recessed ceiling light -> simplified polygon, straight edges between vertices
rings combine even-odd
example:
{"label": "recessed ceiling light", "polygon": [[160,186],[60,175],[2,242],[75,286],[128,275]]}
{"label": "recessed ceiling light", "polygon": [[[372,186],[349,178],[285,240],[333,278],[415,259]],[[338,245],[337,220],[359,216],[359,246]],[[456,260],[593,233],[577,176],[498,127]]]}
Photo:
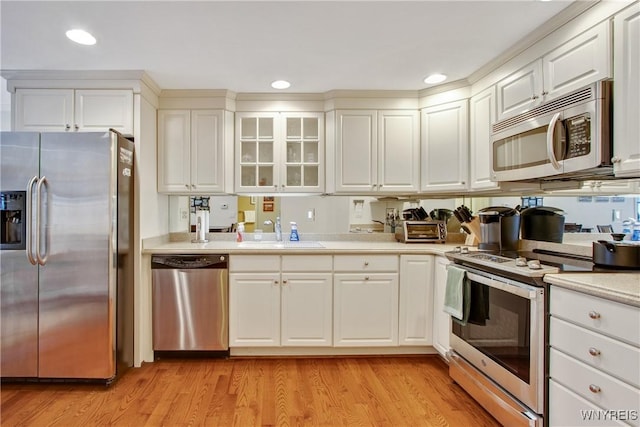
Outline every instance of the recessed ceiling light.
{"label": "recessed ceiling light", "polygon": [[83,30],[79,29],[74,29],[66,31],[66,36],[71,40],[77,43],[85,45],[92,45],[96,44],[96,40],[94,36],[87,32]]}
{"label": "recessed ceiling light", "polygon": [[277,80],[271,83],[272,88],[277,89],[286,89],[290,87],[291,85],[288,81],[282,80]]}
{"label": "recessed ceiling light", "polygon": [[432,74],[424,79],[424,83],[429,84],[434,84],[442,82],[446,80],[447,76],[442,74]]}

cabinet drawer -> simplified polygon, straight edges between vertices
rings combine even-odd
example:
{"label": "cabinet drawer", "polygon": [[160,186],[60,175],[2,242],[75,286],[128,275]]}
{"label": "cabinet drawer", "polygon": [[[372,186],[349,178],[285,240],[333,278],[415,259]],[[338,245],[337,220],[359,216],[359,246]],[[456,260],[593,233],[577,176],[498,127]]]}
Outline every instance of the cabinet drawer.
{"label": "cabinet drawer", "polygon": [[[548,414],[549,425],[553,427],[568,426],[624,426],[625,424],[612,418],[603,419],[604,415],[604,411],[555,381],[551,380],[549,382],[549,416]],[[596,418],[600,415],[600,419]]]}
{"label": "cabinet drawer", "polygon": [[318,271],[331,271],[333,264],[332,255],[282,255],[282,272],[295,272],[299,271],[303,272]]}
{"label": "cabinet drawer", "polygon": [[636,387],[640,387],[640,349],[580,327],[556,318],[552,317],[550,327],[550,346],[574,357],[595,368],[606,372]]}
{"label": "cabinet drawer", "polygon": [[553,286],[551,290],[550,309],[551,315],[570,321],[602,333],[625,341],[636,346],[640,346],[640,310],[632,306],[577,292]]}
{"label": "cabinet drawer", "polygon": [[388,255],[343,255],[334,257],[334,271],[349,272],[380,272],[384,271],[393,272],[397,272],[399,263],[398,256]]}
{"label": "cabinet drawer", "polygon": [[263,272],[267,271],[272,272],[280,272],[280,255],[231,255],[229,261],[229,270],[232,272]]}
{"label": "cabinet drawer", "polygon": [[[605,409],[636,409],[640,400],[640,390],[612,377],[581,362],[555,349],[550,350],[550,377],[566,386],[573,391],[594,404]],[[633,425],[638,425],[637,419]]]}

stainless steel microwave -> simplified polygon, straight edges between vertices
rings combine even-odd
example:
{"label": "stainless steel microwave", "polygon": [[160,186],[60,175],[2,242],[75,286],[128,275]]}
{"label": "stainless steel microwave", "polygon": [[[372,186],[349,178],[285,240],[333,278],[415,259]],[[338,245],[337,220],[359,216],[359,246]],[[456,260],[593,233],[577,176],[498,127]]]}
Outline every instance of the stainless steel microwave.
{"label": "stainless steel microwave", "polygon": [[492,127],[491,146],[491,180],[496,181],[515,181],[548,178],[584,178],[612,174],[611,156],[612,152],[612,81],[600,81],[569,94],[542,104],[524,113],[495,123]]}
{"label": "stainless steel microwave", "polygon": [[395,233],[395,237],[397,241],[405,243],[419,242],[420,243],[445,243],[447,230],[445,222],[440,220],[404,220],[402,225],[396,228]]}

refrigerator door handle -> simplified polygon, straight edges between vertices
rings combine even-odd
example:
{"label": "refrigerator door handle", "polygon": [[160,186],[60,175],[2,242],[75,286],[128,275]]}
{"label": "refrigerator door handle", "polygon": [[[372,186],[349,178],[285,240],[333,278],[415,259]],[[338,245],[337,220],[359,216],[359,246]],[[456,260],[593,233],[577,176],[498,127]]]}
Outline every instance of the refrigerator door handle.
{"label": "refrigerator door handle", "polygon": [[32,246],[33,238],[33,232],[32,228],[33,218],[33,208],[32,204],[33,196],[33,187],[38,180],[38,176],[33,176],[29,181],[27,185],[26,192],[26,219],[25,217],[26,225],[26,254],[29,261],[32,265],[36,265],[37,263],[36,259],[34,258],[33,245]]}
{"label": "refrigerator door handle", "polygon": [[[36,255],[38,263],[43,266],[46,264],[48,257],[48,241],[46,238],[46,232],[45,235],[45,253],[43,257],[40,250],[41,248],[42,224],[42,185],[46,186],[47,181],[44,175],[40,180],[37,185],[37,189],[36,193],[37,197],[36,208]],[[47,195],[48,191],[46,191],[45,196]]]}

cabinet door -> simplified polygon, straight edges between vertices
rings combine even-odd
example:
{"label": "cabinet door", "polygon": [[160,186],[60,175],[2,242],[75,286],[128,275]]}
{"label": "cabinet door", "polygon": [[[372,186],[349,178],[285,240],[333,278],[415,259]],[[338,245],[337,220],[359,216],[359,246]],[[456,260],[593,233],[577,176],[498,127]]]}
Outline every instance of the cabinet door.
{"label": "cabinet door", "polygon": [[422,115],[422,191],[438,191],[463,190],[467,188],[468,172],[468,104],[467,99],[423,109]]}
{"label": "cabinet door", "polygon": [[239,163],[236,167],[236,191],[269,192],[280,191],[279,172],[279,150],[276,146],[279,137],[276,123],[277,113],[236,113],[236,158]]}
{"label": "cabinet door", "polygon": [[543,68],[544,101],[549,100],[581,88],[593,82],[611,77],[611,30],[609,21],[605,21],[563,44],[542,58]]}
{"label": "cabinet door", "polygon": [[158,192],[187,193],[191,191],[190,170],[190,158],[191,121],[190,110],[158,110]]}
{"label": "cabinet door", "polygon": [[191,148],[190,173],[191,189],[199,193],[213,193],[224,192],[224,157],[223,112],[219,110],[192,110],[191,115],[191,133],[190,144]]}
{"label": "cabinet door", "polygon": [[400,297],[399,306],[399,345],[432,345],[433,299],[433,281],[434,259],[433,255],[400,255],[400,276],[399,293]]}
{"label": "cabinet door", "polygon": [[492,125],[496,119],[495,94],[495,87],[493,86],[474,96],[470,100],[470,185],[472,189],[486,189],[497,188],[498,183],[491,181],[491,160],[492,150],[491,141]]}
{"label": "cabinet door", "polygon": [[332,273],[290,273],[282,272],[281,301],[281,345],[286,346],[332,346],[332,339],[333,312]]}
{"label": "cabinet door", "polygon": [[444,357],[449,350],[449,343],[451,328],[451,318],[444,310],[443,312],[447,273],[446,267],[451,263],[445,257],[435,256],[434,278],[433,287],[434,285],[433,314],[433,347]]}
{"label": "cabinet door", "polygon": [[614,19],[614,102],[614,171],[617,177],[640,177],[640,145],[639,141],[640,125],[640,81],[638,77],[640,73],[640,3],[636,3],[616,15]]}
{"label": "cabinet door", "polygon": [[280,273],[230,273],[229,304],[229,326],[230,346],[250,347],[257,346],[280,346]]}
{"label": "cabinet door", "polygon": [[378,111],[378,143],[377,147],[378,171],[377,190],[385,192],[415,192],[419,191],[420,167],[420,160],[419,151],[420,147],[419,116],[418,111]]}
{"label": "cabinet door", "polygon": [[396,346],[398,342],[398,274],[371,273],[371,274],[353,273],[334,274],[334,347],[382,346]]}
{"label": "cabinet door", "polygon": [[74,92],[70,89],[16,89],[16,102],[15,106],[16,110],[14,130],[18,131],[51,131],[56,132],[73,131],[73,114]]}
{"label": "cabinet door", "polygon": [[377,169],[378,160],[377,143],[377,110],[341,110],[336,112],[337,116],[336,121],[336,192],[373,192],[378,182]]}
{"label": "cabinet door", "polygon": [[324,155],[324,115],[320,113],[285,113],[281,115],[284,139],[283,150],[281,157],[284,161],[281,179],[281,190],[287,192],[324,192],[324,172],[325,168]]}
{"label": "cabinet door", "polygon": [[542,74],[542,64],[541,60],[536,60],[515,72],[497,83],[497,97],[498,121],[508,118],[529,110],[542,102],[543,83]]}
{"label": "cabinet door", "polygon": [[133,92],[130,90],[75,90],[74,127],[79,131],[107,131],[111,128],[116,130],[121,133],[128,135],[133,135]]}

